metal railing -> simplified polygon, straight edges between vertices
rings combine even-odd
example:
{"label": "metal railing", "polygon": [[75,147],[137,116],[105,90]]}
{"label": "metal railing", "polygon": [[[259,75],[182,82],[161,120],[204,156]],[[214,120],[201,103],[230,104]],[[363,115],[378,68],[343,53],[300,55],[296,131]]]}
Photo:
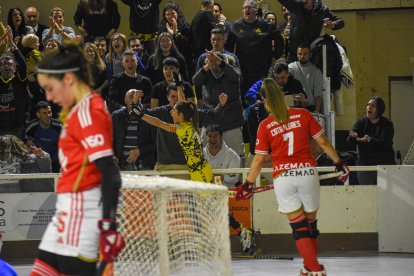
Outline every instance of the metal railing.
{"label": "metal railing", "polygon": [[[0,180],[10,180],[33,179],[53,179],[55,186],[60,175],[59,173],[37,173],[35,174],[0,174]],[[189,170],[166,170],[162,171],[150,170],[145,170],[143,171],[122,171],[121,174],[131,174],[151,176],[164,176],[185,175],[189,175]],[[242,179],[246,179],[248,173],[250,169],[248,168],[233,168],[231,169],[213,169],[213,174],[233,174],[235,173],[242,174]],[[377,166],[350,166],[349,168],[351,172],[362,171],[377,171]],[[256,183],[255,186],[260,186],[261,174],[266,173],[272,173],[274,169],[270,168],[262,168],[260,173],[256,179]],[[317,167],[318,172],[335,172],[335,167]],[[349,185],[348,181],[344,185]]]}

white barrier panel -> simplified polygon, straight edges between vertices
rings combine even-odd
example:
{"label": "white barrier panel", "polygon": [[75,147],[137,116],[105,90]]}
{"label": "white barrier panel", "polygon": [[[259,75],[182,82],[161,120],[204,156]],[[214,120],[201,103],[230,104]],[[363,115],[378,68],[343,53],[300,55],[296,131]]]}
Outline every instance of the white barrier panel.
{"label": "white barrier panel", "polygon": [[414,253],[414,182],[414,166],[378,166],[378,220],[379,252],[399,252]]}
{"label": "white barrier panel", "polygon": [[17,193],[15,194],[0,194],[0,230],[3,234],[3,241],[30,240],[40,240],[47,225],[51,219],[55,212],[56,193]]}

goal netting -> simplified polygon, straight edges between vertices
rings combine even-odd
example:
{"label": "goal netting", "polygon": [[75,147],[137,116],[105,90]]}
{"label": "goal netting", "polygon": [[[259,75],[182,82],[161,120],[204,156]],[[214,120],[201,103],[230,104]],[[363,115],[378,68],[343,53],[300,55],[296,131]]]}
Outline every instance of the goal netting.
{"label": "goal netting", "polygon": [[164,177],[151,177],[122,174],[122,199],[117,211],[117,220],[119,224],[119,230],[126,242],[126,246],[117,258],[114,269],[115,275],[210,275],[231,275],[231,258],[228,221],[228,191],[225,186],[181,180]]}

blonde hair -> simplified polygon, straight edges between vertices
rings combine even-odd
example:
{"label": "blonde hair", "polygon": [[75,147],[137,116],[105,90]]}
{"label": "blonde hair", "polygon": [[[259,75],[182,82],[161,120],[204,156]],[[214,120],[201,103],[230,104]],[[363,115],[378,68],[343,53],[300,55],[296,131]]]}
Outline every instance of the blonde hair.
{"label": "blonde hair", "polygon": [[16,156],[24,160],[26,159],[29,153],[29,151],[21,139],[13,135],[3,135],[5,136],[0,136],[0,159],[1,161],[5,161],[9,159],[13,156]]}
{"label": "blonde hair", "polygon": [[38,42],[39,42],[39,38],[34,34],[28,34],[24,36],[23,35],[22,42],[22,46],[25,47],[30,47],[33,43]]}
{"label": "blonde hair", "polygon": [[103,60],[99,54],[98,50],[95,44],[90,42],[88,42],[84,44],[83,49],[85,49],[87,47],[91,47],[93,50],[95,54],[95,62],[100,71],[104,71],[106,68],[105,62]]}
{"label": "blonde hair", "polygon": [[262,84],[262,88],[265,93],[265,105],[268,110],[272,115],[275,121],[279,123],[283,123],[289,121],[289,112],[286,104],[284,99],[284,95],[276,81],[271,78],[265,78]]}

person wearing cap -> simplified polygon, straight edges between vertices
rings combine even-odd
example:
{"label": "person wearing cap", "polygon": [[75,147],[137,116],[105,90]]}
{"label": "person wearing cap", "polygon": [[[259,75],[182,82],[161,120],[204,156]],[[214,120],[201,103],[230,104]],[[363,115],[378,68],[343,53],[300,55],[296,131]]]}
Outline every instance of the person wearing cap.
{"label": "person wearing cap", "polygon": [[[150,105],[152,109],[153,108],[164,105],[168,104],[167,92],[168,86],[174,82],[174,72],[178,74],[180,65],[178,60],[173,57],[167,57],[162,61],[163,68],[163,72],[164,80],[157,83],[153,86],[151,97],[151,101]],[[187,81],[182,81],[183,89],[187,101],[196,103],[196,100],[193,89],[190,83],[186,82]]]}
{"label": "person wearing cap", "polygon": [[110,83],[109,91],[109,95],[107,99],[108,105],[112,112],[121,108],[125,103],[124,101],[126,92],[131,89],[141,90],[144,94],[142,99],[142,103],[148,106],[150,102],[150,98],[152,89],[152,83],[150,79],[139,74],[137,72],[138,61],[134,51],[130,50],[126,50],[122,55],[122,65],[125,71],[115,75],[114,75]]}
{"label": "person wearing cap", "polygon": [[[381,97],[375,96],[368,101],[366,108],[366,115],[356,121],[351,130],[347,139],[348,144],[352,146],[357,146],[359,158],[356,163],[357,166],[395,165],[396,164],[393,146],[394,129],[393,124],[389,119],[383,116],[385,109],[385,105],[384,101]],[[357,172],[359,184],[376,184],[377,180],[377,172],[373,172]]]}

